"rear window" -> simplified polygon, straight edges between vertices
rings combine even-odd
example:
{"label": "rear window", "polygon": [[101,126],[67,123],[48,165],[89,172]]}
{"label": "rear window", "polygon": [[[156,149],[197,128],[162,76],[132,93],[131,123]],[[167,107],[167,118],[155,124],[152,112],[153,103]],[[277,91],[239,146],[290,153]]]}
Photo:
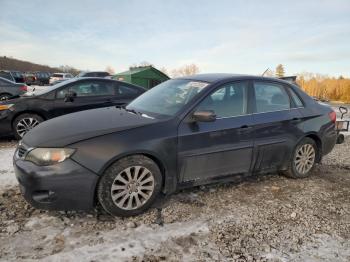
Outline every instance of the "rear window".
{"label": "rear window", "polygon": [[3,72],[5,71],[1,72],[0,73],[0,77],[2,77],[11,81],[13,81],[13,78],[9,72]]}
{"label": "rear window", "polygon": [[254,85],[255,94],[256,102],[256,107],[257,113],[271,112],[285,110],[290,109],[290,100],[288,94],[282,85],[277,84],[273,83],[261,82],[255,82]]}
{"label": "rear window", "polygon": [[301,100],[297,94],[296,94],[294,90],[290,88],[289,90],[290,90],[291,95],[294,102],[297,107],[303,107],[303,104]]}
{"label": "rear window", "polygon": [[63,78],[63,74],[53,74],[52,77]]}
{"label": "rear window", "polygon": [[105,72],[98,72],[96,75],[99,77],[104,77],[109,76],[109,73]]}

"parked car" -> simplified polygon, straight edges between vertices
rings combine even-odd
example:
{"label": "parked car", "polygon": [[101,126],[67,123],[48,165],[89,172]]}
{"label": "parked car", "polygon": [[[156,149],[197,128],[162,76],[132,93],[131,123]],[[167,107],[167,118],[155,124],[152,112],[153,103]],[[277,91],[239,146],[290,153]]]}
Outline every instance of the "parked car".
{"label": "parked car", "polygon": [[50,73],[46,72],[36,72],[33,74],[37,77],[36,78],[35,84],[43,86],[41,85],[49,85],[50,75]]}
{"label": "parked car", "polygon": [[28,86],[29,85],[35,84],[37,79],[35,74],[30,72],[26,72],[24,75],[25,82]]}
{"label": "parked car", "polygon": [[107,72],[103,71],[90,71],[88,72],[82,72],[76,77],[108,77],[111,75]]}
{"label": "parked car", "polygon": [[73,75],[69,73],[55,73],[51,75],[49,80],[49,84],[53,84],[55,82],[59,80],[67,80],[73,78]]}
{"label": "parked car", "polygon": [[14,78],[16,83],[25,83],[25,77],[23,72],[17,71],[11,71],[11,73],[13,77]]}
{"label": "parked car", "polygon": [[[2,101],[10,99],[10,98],[18,96],[27,92],[27,86],[22,83],[15,83],[4,78],[0,77],[0,101]],[[1,111],[0,113],[0,118],[1,116]],[[1,104],[0,106],[1,108]]]}
{"label": "parked car", "polygon": [[3,78],[4,78],[12,82],[16,82],[15,78],[14,77],[11,72],[11,71],[4,70],[0,70],[0,77]]}
{"label": "parked car", "polygon": [[15,172],[25,199],[35,207],[43,209],[70,210],[92,209],[98,202],[109,214],[123,216],[137,215],[149,208],[161,194],[169,194],[182,188],[220,181],[229,181],[238,176],[269,172],[282,172],[292,178],[303,178],[309,176],[316,163],[320,162],[323,155],[328,154],[335,146],[337,135],[335,129],[336,114],[330,107],[317,103],[294,84],[273,78],[219,74],[205,74],[166,81],[141,95],[125,108],[111,107],[80,112],[56,118],[41,124],[24,136],[15,153],[14,160]]}
{"label": "parked car", "polygon": [[[32,93],[27,93],[19,98],[0,103],[0,134],[5,135],[14,134],[17,139],[21,139],[28,131],[43,121],[62,115],[78,111],[87,110],[87,109],[117,105],[125,105],[145,91],[143,88],[113,80],[96,78],[84,78],[80,79],[72,79],[56,85],[47,87],[46,89]],[[91,121],[90,125],[95,125]]]}

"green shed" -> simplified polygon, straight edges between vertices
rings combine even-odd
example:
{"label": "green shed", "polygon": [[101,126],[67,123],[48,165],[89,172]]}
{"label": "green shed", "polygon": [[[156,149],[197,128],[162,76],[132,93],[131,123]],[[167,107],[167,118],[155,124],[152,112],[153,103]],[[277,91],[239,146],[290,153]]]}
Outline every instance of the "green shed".
{"label": "green shed", "polygon": [[129,83],[144,87],[147,89],[149,89],[169,79],[170,79],[167,75],[152,66],[141,66],[137,67],[130,67],[128,71],[122,72],[114,75],[113,78],[120,81],[124,81]]}

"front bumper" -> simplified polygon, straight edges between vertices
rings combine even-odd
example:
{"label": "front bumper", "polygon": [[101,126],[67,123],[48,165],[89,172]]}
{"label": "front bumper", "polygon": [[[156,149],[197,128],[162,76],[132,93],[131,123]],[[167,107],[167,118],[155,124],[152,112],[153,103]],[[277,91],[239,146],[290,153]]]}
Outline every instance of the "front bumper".
{"label": "front bumper", "polygon": [[0,111],[0,136],[3,136],[12,134],[12,112],[11,114],[9,110],[4,110]]}
{"label": "front bumper", "polygon": [[14,167],[16,176],[19,183],[21,191],[26,201],[36,208],[51,210],[88,210],[94,208],[94,198],[96,185],[99,177],[94,173],[70,159],[58,164],[50,166],[38,166],[31,162],[20,159],[15,156],[14,159]]}

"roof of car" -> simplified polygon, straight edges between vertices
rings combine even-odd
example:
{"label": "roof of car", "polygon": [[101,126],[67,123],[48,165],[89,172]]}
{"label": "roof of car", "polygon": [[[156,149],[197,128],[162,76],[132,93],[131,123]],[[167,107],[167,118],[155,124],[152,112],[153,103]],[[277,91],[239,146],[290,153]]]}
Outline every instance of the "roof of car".
{"label": "roof of car", "polygon": [[221,73],[210,73],[208,74],[199,74],[188,76],[177,78],[178,79],[185,79],[197,81],[201,81],[205,82],[212,83],[224,80],[230,80],[249,79],[254,79],[271,80],[286,83],[287,81],[276,78],[271,77],[267,77],[252,75],[237,74]]}

